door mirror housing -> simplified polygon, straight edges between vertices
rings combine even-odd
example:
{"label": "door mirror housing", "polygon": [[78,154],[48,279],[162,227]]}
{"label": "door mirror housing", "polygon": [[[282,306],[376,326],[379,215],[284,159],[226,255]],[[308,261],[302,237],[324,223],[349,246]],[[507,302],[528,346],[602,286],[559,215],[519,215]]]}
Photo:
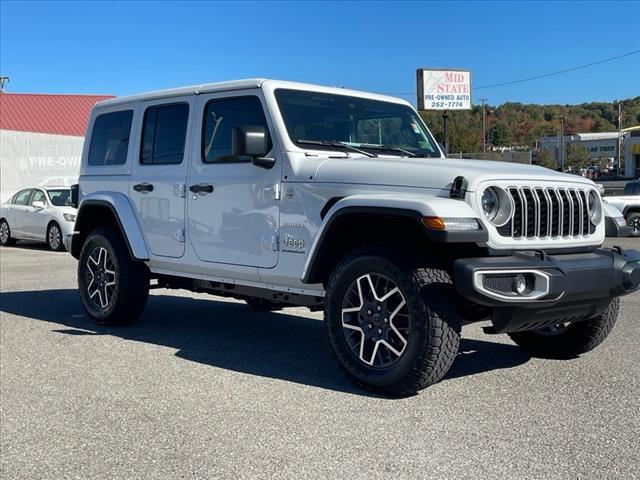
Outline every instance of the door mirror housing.
{"label": "door mirror housing", "polygon": [[40,210],[45,208],[45,203],[41,201],[35,201],[30,205],[33,207]]}
{"label": "door mirror housing", "polygon": [[237,156],[249,156],[254,165],[264,168],[271,168],[275,163],[275,158],[270,158],[264,157],[270,149],[268,134],[265,128],[261,126],[240,126],[232,128],[232,155]]}

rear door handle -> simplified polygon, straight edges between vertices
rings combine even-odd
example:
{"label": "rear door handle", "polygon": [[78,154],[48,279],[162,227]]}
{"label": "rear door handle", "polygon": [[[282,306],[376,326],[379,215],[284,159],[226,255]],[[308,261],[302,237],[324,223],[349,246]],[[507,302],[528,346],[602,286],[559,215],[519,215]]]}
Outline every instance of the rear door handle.
{"label": "rear door handle", "polygon": [[148,193],[152,191],[153,191],[154,187],[152,184],[146,183],[140,183],[142,184],[137,184],[133,186],[133,189],[138,192],[144,193]]}
{"label": "rear door handle", "polygon": [[214,189],[213,185],[205,184],[194,184],[189,187],[189,190],[193,193],[198,193],[196,194],[204,195],[208,193],[213,193]]}

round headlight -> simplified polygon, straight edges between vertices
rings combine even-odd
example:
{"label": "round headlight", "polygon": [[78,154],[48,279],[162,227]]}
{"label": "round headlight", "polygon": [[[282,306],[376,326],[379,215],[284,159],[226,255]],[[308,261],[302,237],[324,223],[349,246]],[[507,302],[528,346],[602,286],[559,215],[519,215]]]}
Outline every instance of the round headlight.
{"label": "round headlight", "polygon": [[497,187],[490,187],[485,189],[481,198],[482,209],[486,219],[493,225],[497,227],[500,227],[506,224],[511,218],[513,208],[511,200],[506,191]]}
{"label": "round headlight", "polygon": [[494,219],[498,211],[498,196],[493,188],[489,188],[484,191],[482,198],[482,206],[485,217],[490,221]]}
{"label": "round headlight", "polygon": [[595,225],[599,224],[602,219],[602,203],[599,195],[596,190],[590,190],[587,197],[588,210],[590,219],[591,222]]}

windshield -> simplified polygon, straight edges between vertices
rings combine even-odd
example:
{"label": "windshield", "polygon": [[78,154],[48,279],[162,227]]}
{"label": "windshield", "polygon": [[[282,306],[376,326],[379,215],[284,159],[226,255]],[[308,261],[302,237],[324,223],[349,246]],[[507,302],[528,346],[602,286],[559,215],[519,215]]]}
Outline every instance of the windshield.
{"label": "windshield", "polygon": [[405,105],[351,96],[285,89],[277,89],[275,95],[289,135],[292,141],[302,148],[331,149],[340,148],[341,143],[359,148],[372,153],[399,156],[440,157],[440,153],[434,140],[413,109]]}
{"label": "windshield", "polygon": [[70,205],[69,201],[70,201],[70,189],[53,189],[51,190],[47,190],[50,199],[53,206],[61,207]]}

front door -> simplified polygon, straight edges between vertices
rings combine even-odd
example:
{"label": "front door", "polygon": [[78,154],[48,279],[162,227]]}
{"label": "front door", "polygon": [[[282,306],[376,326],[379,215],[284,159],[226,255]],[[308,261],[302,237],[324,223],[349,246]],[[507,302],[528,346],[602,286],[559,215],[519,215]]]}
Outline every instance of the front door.
{"label": "front door", "polygon": [[198,256],[202,261],[269,268],[276,265],[278,258],[277,236],[279,217],[278,191],[281,178],[281,163],[277,162],[272,168],[266,169],[254,165],[249,158],[236,157],[232,153],[232,128],[240,126],[260,126],[272,131],[266,118],[261,94],[253,89],[250,93],[231,92],[198,96],[196,112],[198,120],[202,119],[201,129],[194,130],[193,141],[194,147],[191,152],[191,168],[188,180],[188,216],[187,235]]}
{"label": "front door", "polygon": [[[48,201],[43,190],[38,189],[34,189],[30,201],[29,207],[23,212],[24,223],[24,233],[30,237],[40,239],[46,239],[46,232],[50,213],[47,210]],[[42,202],[45,206],[45,208],[37,208],[34,206],[34,202]]]}
{"label": "front door", "polygon": [[184,254],[185,202],[186,191],[185,184],[188,167],[188,154],[190,145],[188,133],[195,103],[193,96],[168,100],[144,102],[138,131],[140,131],[139,140],[134,147],[136,152],[134,159],[130,184],[130,195],[146,242],[152,254],[159,256],[180,257]]}

